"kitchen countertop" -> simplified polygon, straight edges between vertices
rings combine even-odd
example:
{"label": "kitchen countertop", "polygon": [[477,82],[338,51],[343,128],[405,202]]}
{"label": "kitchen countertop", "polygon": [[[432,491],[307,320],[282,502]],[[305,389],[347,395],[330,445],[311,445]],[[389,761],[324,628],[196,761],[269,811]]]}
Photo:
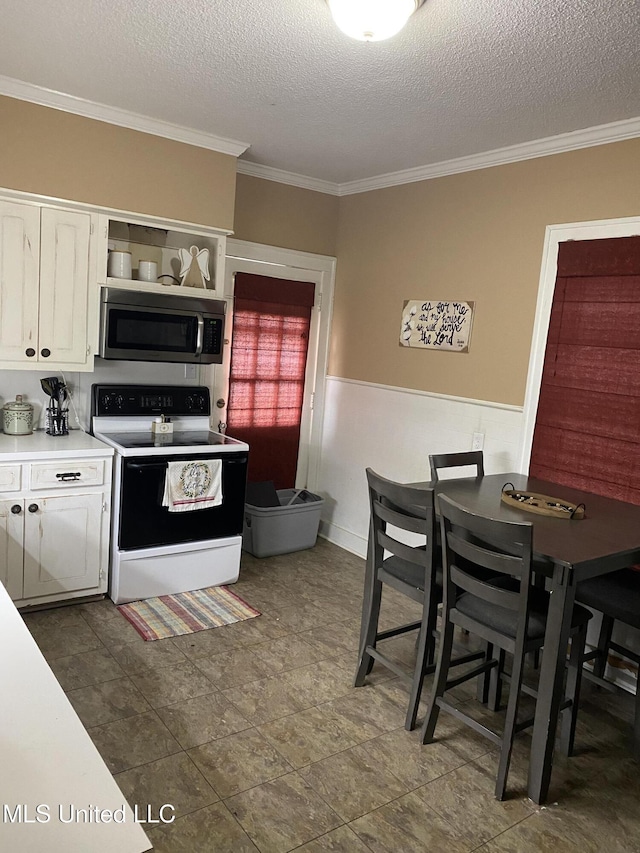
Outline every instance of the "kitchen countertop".
{"label": "kitchen countertop", "polygon": [[15,436],[0,433],[0,462],[21,462],[48,458],[52,456],[58,458],[112,456],[114,452],[113,448],[86,433],[81,430],[71,430],[67,436],[50,436],[43,430],[36,430],[32,434]]}
{"label": "kitchen countertop", "polygon": [[[0,582],[0,682],[2,699],[0,703],[0,843],[2,850],[24,853],[88,853],[140,853],[151,849],[151,845],[120,790],[4,588]],[[78,814],[78,809],[86,809],[89,814],[100,815],[98,820],[69,822],[69,816]],[[122,822],[108,821],[107,811],[122,810]]]}

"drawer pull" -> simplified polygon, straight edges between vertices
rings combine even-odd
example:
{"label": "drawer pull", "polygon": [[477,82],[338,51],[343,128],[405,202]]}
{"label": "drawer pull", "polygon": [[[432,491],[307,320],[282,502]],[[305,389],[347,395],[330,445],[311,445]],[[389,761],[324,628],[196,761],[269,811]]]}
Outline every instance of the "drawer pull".
{"label": "drawer pull", "polygon": [[30,504],[28,507],[28,509],[30,513],[34,513],[38,511],[39,508],[37,504],[33,503],[35,504]]}
{"label": "drawer pull", "polygon": [[71,481],[77,481],[82,477],[81,472],[66,472],[64,473],[57,473],[56,478],[60,481],[64,482]]}
{"label": "drawer pull", "polygon": [[18,504],[16,504],[11,507],[11,512],[14,514],[20,514],[22,510],[22,507]]}

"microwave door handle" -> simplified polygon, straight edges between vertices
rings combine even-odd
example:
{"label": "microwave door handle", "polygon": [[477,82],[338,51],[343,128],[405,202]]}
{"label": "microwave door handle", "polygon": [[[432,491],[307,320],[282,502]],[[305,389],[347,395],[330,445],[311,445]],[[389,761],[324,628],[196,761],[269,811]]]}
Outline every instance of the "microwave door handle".
{"label": "microwave door handle", "polygon": [[197,331],[196,346],[195,355],[199,357],[202,353],[204,341],[204,319],[201,314],[197,314]]}

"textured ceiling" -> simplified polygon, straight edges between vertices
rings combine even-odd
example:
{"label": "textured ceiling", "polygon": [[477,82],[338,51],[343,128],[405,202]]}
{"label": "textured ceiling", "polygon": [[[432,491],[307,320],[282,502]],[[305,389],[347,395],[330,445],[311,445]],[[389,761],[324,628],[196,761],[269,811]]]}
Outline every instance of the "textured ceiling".
{"label": "textured ceiling", "polygon": [[640,0],[426,0],[404,30],[390,41],[369,44],[352,41],[336,30],[324,0],[63,0],[5,0],[0,29],[0,74],[39,86],[250,144],[243,159],[307,176],[342,183],[483,152],[640,115]]}

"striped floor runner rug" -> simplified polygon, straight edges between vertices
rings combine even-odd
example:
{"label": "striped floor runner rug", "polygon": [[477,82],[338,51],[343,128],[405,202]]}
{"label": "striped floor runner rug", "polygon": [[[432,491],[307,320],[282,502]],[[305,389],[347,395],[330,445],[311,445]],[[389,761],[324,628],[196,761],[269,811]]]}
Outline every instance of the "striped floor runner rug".
{"label": "striped floor runner rug", "polygon": [[187,634],[252,618],[261,614],[225,586],[208,588],[132,602],[118,607],[119,612],[127,619],[145,640],[150,641]]}

